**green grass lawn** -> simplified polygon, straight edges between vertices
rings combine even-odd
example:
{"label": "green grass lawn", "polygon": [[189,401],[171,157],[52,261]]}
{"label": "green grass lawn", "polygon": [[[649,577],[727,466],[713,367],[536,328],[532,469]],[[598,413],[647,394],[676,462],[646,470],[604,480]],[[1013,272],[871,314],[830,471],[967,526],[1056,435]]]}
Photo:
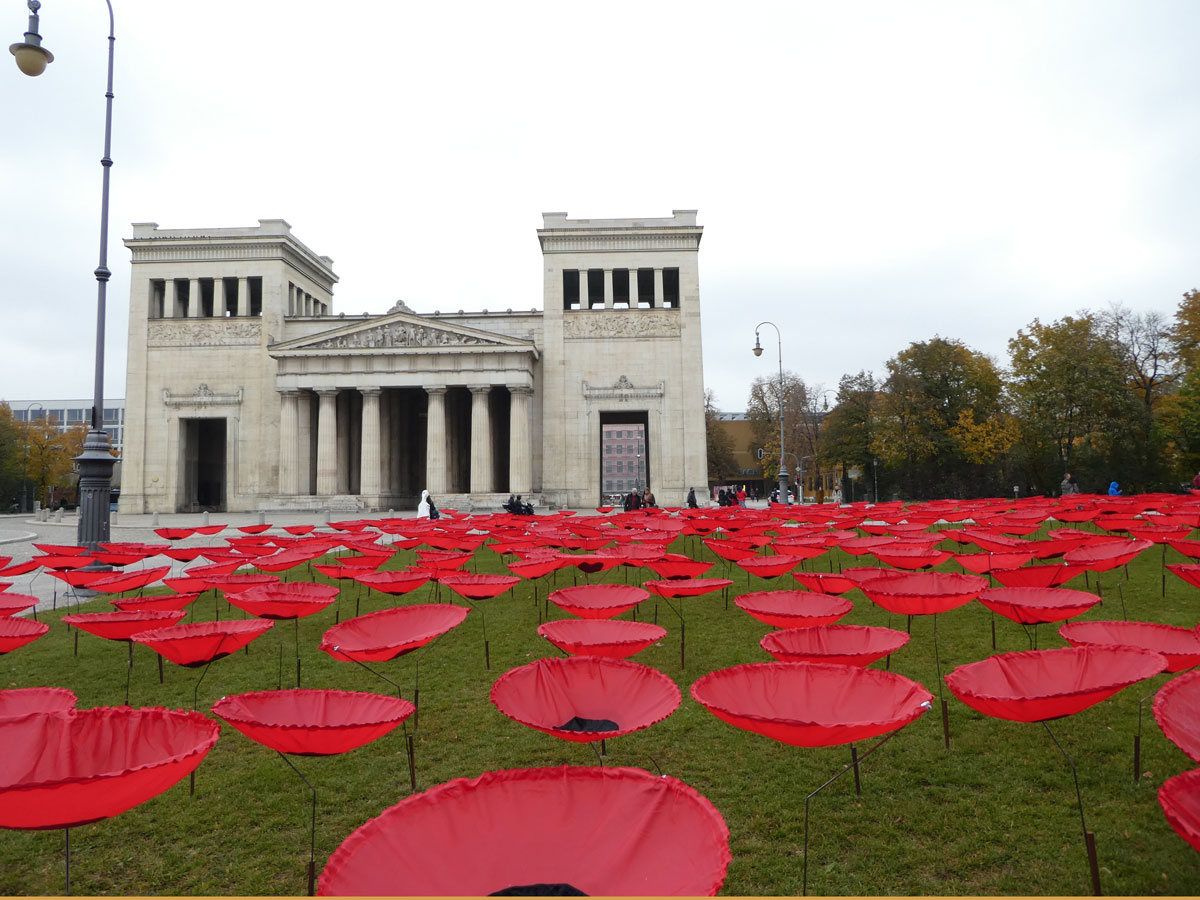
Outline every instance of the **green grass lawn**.
{"label": "green grass lawn", "polygon": [[[808,891],[817,894],[1089,894],[1089,870],[1070,770],[1042,726],[990,719],[964,706],[938,684],[931,618],[913,619],[911,642],[891,657],[891,667],[949,700],[951,748],[944,748],[939,704],[862,763],[862,795],[848,774],[812,801]],[[685,698],[676,713],[649,729],[609,740],[605,765],[634,766],[679,777],[713,802],[729,826],[732,856],[723,894],[792,895],[801,893],[805,796],[849,762],[849,748],[794,748],[724,724],[692,700],[687,689],[700,675],[734,664],[770,660],[757,642],[770,629],[733,605],[736,592],[796,586],[789,576],[771,585],[737,571],[728,606],[720,594],[683,601],[687,625],[686,669],[680,667],[679,618],[660,600],[656,617],[669,636],[634,659],[674,677]],[[116,818],[71,830],[72,891],[81,894],[303,894],[309,850],[309,792],[276,754],[227,727],[197,772],[195,795],[184,782]],[[598,762],[590,745],[566,742],[506,719],[487,699],[492,682],[506,670],[558,652],[538,635],[532,583],[523,582],[514,591],[486,602],[420,657],[420,719],[415,744],[418,790],[488,770]],[[1168,826],[1156,799],[1163,780],[1195,766],[1158,731],[1147,701],[1142,710],[1142,780],[1133,781],[1132,743],[1138,726],[1138,701],[1169,679],[1163,674],[1050,727],[1076,763],[1088,827],[1095,832],[1104,893],[1200,895],[1200,857]],[[317,870],[351,831],[410,793],[405,728],[342,756],[293,760],[318,791]],[[73,656],[75,633],[49,615],[52,628],[46,637],[0,658],[0,687],[59,685],[76,691],[81,707],[121,704],[125,693],[127,646],[82,633]],[[1102,574],[1105,600],[1084,619],[1122,618],[1121,596],[1130,618],[1192,627],[1197,623],[1200,593],[1171,575],[1161,596],[1160,550],[1154,547],[1124,569]],[[343,582],[341,601],[298,624],[303,686],[392,693],[393,688],[352,663],[335,661],[317,649],[321,634],[340,618],[393,605],[393,599]],[[199,688],[199,709],[206,712],[223,695],[277,687],[282,638],[284,687],[295,687],[294,625],[282,621],[242,652],[215,662]],[[63,833],[2,831],[0,835],[0,893],[59,894],[63,886]],[[937,617],[941,673],[992,654],[991,613],[976,602]],[[199,671],[168,665],[160,686],[155,653],[140,645],[135,647],[130,704],[190,709]],[[847,624],[906,626],[855,591]],[[374,665],[411,699],[416,660],[409,656]],[[996,619],[998,651],[1029,650],[1027,633],[1007,619]],[[207,592],[193,606],[193,621],[243,616]],[[820,571],[874,562],[836,551],[804,566]],[[486,548],[476,553],[477,572],[506,572],[497,554]],[[617,569],[591,580],[640,581],[649,570]],[[700,541],[688,537],[670,549],[712,559]],[[1064,646],[1054,626],[1040,627],[1039,647]],[[400,604],[428,602],[432,588],[399,598]],[[485,668],[481,611],[485,611],[491,668]],[[401,567],[415,560],[412,551],[400,551],[387,567]],[[639,606],[638,619],[655,619],[654,597]],[[325,581],[301,566],[288,579]],[[577,580],[566,570],[557,573],[557,587]],[[80,609],[111,610],[101,598]],[[535,853],[540,835],[531,829],[528,843]],[[565,616],[551,604],[550,619]]]}

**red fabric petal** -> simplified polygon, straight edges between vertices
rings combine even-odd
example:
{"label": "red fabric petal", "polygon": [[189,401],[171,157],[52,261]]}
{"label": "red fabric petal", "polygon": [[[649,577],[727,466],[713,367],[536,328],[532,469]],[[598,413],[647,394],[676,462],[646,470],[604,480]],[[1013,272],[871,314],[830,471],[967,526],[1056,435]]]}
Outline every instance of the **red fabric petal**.
{"label": "red fabric petal", "polygon": [[894,672],[831,664],[770,662],[743,665],[710,673],[691,685],[691,696],[725,722],[794,746],[827,746],[859,741],[900,728],[924,714],[930,707],[932,696],[923,686]]}
{"label": "red fabric petal", "polygon": [[295,689],[246,693],[222,698],[212,708],[214,713],[251,739],[281,753],[310,756],[340,754],[380,738],[397,727],[416,711],[413,704],[403,699],[373,693],[332,690]]}
{"label": "red fabric petal", "polygon": [[[614,737],[649,727],[669,716],[679,705],[682,695],[673,680],[654,669],[631,661],[591,656],[542,659],[507,672],[495,682],[490,693],[491,700],[503,714],[520,723],[566,740],[587,742]],[[616,723],[616,730],[602,732],[564,730],[560,726],[573,718],[609,720]]]}
{"label": "red fabric petal", "polygon": [[585,618],[581,619],[565,619],[541,624],[537,630],[539,634],[564,651],[573,655],[589,655],[621,659],[636,655],[667,635],[665,628],[649,623]]}
{"label": "red fabric petal", "polygon": [[911,635],[888,628],[852,625],[816,625],[811,627],[791,628],[768,633],[759,641],[762,648],[780,662],[820,662],[843,665],[865,666],[901,648],[909,642]]}
{"label": "red fabric petal", "polygon": [[1177,676],[1162,687],[1155,697],[1153,705],[1154,716],[1165,736],[1194,761],[1200,763],[1200,671],[1194,671]]}
{"label": "red fabric petal", "polygon": [[219,725],[198,712],[156,708],[104,707],[31,715],[0,722],[0,745],[6,749],[0,756],[0,828],[35,829],[73,827],[117,815],[166,790],[196,768],[218,739]]}
{"label": "red fabric petal", "polygon": [[588,895],[716,895],[730,861],[727,827],[714,806],[690,787],[669,776],[655,776],[634,768],[563,767],[490,772],[474,779],[457,779],[403,800],[350,835],[332,855],[320,878],[320,895],[486,895],[515,885],[569,884]]}
{"label": "red fabric petal", "polygon": [[380,661],[391,659],[424,646],[460,624],[467,616],[469,609],[451,604],[421,604],[373,612],[348,620],[332,627],[325,632],[320,645],[321,650],[339,660]]}
{"label": "red fabric petal", "polygon": [[1166,660],[1160,654],[1132,647],[1082,647],[1007,653],[958,667],[945,677],[947,686],[964,703],[988,715],[1016,721],[1036,722],[1074,714],[1104,700],[1126,687],[1159,673],[1165,668]]}

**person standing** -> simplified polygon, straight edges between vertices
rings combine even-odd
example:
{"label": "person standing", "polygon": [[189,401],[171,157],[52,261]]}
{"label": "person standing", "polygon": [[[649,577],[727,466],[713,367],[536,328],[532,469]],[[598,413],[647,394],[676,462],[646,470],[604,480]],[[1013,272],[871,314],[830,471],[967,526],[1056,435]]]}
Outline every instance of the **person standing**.
{"label": "person standing", "polygon": [[687,507],[691,509],[697,509],[698,505],[695,493],[694,487],[689,487],[689,489],[686,500]]}

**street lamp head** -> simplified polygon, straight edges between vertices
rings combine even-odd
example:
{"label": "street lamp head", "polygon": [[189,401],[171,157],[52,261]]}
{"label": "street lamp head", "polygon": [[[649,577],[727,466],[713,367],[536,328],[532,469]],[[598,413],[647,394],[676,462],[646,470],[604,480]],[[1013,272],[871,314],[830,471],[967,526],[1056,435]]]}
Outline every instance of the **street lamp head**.
{"label": "street lamp head", "polygon": [[760,343],[759,334],[756,330],[756,341],[754,349],[753,347],[753,352],[756,357],[761,357],[763,350]]}
{"label": "street lamp head", "polygon": [[14,57],[21,72],[32,77],[40,75],[54,58],[52,54],[41,46],[41,37],[38,31],[39,19],[38,14],[41,4],[38,0],[29,0],[28,5],[30,11],[28,29],[24,36],[25,42],[10,44],[9,51]]}

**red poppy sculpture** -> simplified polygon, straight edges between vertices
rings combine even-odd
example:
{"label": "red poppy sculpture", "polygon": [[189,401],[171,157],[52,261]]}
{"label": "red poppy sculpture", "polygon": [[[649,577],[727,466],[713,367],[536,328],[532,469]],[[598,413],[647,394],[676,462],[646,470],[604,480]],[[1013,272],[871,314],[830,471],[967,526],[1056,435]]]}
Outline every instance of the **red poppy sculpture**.
{"label": "red poppy sculpture", "polygon": [[844,665],[865,666],[894,652],[909,642],[910,634],[882,627],[850,625],[817,625],[810,627],[791,628],[768,633],[759,641],[762,648],[780,662],[820,662]]}
{"label": "red poppy sculpture", "polygon": [[573,655],[599,656],[617,659],[624,659],[641,652],[662,639],[667,633],[665,629],[651,623],[620,620],[574,619],[563,619],[542,624],[537,629],[538,633],[564,652]]}
{"label": "red poppy sculpture", "polygon": [[0,827],[16,829],[66,829],[67,892],[70,892],[69,829],[117,815],[165,791],[195,770],[219,738],[219,725],[201,714],[191,711],[121,707],[100,707],[29,715],[0,721],[0,745],[6,749],[0,756]]}
{"label": "red poppy sculpture", "polygon": [[1153,714],[1164,735],[1194,761],[1200,764],[1200,671],[1193,671],[1178,676],[1168,682],[1156,694],[1153,705]]}
{"label": "red poppy sculpture", "polygon": [[810,591],[790,590],[751,592],[737,597],[734,602],[740,608],[758,620],[775,627],[791,629],[831,624],[848,614],[853,608],[853,603],[847,598]]}
{"label": "red poppy sculpture", "polygon": [[545,658],[507,672],[494,683],[490,693],[491,700],[502,713],[517,722],[563,739],[576,742],[593,742],[630,733],[650,726],[668,717],[679,705],[682,695],[672,679],[654,669],[631,661],[591,656],[578,656],[563,658]]}
{"label": "red poppy sculpture", "polygon": [[[322,756],[344,753],[369,743],[391,732],[413,714],[415,707],[406,700],[370,693],[333,690],[304,690],[299,689],[248,693],[224,697],[213,706],[213,712],[252,740],[276,751],[287,765],[301,775],[285,755]],[[308,893],[312,896],[315,882],[315,832],[317,797],[315,788],[301,776],[312,792],[312,807],[308,877]]]}
{"label": "red poppy sculpture", "polygon": [[1200,665],[1200,635],[1195,630],[1157,623],[1118,620],[1120,621],[1093,621],[1069,623],[1059,627],[1059,633],[1072,647],[1093,646],[1126,646],[1139,647],[1159,653],[1167,660],[1166,672],[1174,673]]}
{"label": "red poppy sculpture", "polygon": [[[730,859],[728,831],[718,811],[694,789],[669,776],[656,776],[636,768],[562,767],[489,772],[472,779],[457,779],[401,801],[351,834],[334,853],[320,876],[319,895],[401,895],[578,894],[620,896],[715,895],[722,885]],[[472,852],[462,852],[468,840]]]}
{"label": "red poppy sculpture", "polygon": [[648,591],[635,586],[605,583],[561,588],[551,592],[548,599],[562,610],[580,618],[591,619],[605,619],[614,617],[635,607],[650,596]]}
{"label": "red poppy sculpture", "polygon": [[1200,852],[1200,768],[1176,776],[1167,780],[1159,790],[1158,797],[1165,816],[1174,830],[1196,850]]}
{"label": "red poppy sculpture", "polygon": [[0,654],[11,652],[45,635],[49,630],[49,626],[45,623],[14,616],[0,617]]}
{"label": "red poppy sculpture", "polygon": [[[709,673],[692,684],[690,696],[718,718],[732,725],[795,746],[812,747],[851,743],[851,765],[807,795],[805,802],[803,885],[806,894],[809,821],[809,800],[852,768],[857,790],[860,784],[859,762],[931,708],[932,696],[923,686],[895,673],[856,666],[815,663],[769,662],[742,665]],[[886,735],[860,757],[852,742]]]}

